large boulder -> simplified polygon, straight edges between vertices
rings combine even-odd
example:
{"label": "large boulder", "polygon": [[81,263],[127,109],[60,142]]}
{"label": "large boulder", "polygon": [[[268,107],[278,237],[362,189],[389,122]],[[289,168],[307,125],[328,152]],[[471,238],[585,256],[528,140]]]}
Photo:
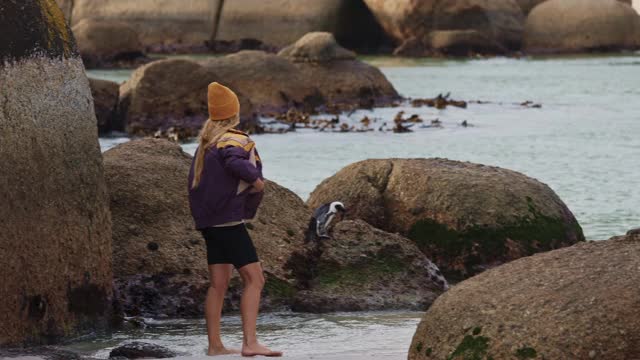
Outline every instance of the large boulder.
{"label": "large boulder", "polygon": [[102,134],[115,130],[124,131],[124,126],[118,119],[118,115],[117,108],[119,100],[119,85],[115,82],[97,79],[89,78],[90,86],[94,102],[94,107],[96,116],[98,123],[98,131]]}
{"label": "large boulder", "polygon": [[438,299],[424,316],[417,329],[409,353],[409,360],[431,359],[634,359],[640,354],[640,295],[640,236],[636,235],[575,245],[571,247],[529,257],[498,267],[458,284]]}
{"label": "large boulder", "polygon": [[210,38],[212,30],[213,12],[217,1],[203,0],[188,1],[180,0],[104,0],[100,1],[90,0],[74,0],[73,15],[73,25],[88,19],[100,21],[125,23],[132,28],[138,34],[140,42],[146,47],[161,44],[195,44],[200,45]]}
{"label": "large boulder", "polygon": [[322,31],[333,33],[342,43],[351,48],[375,48],[385,41],[383,32],[369,10],[361,1],[345,0],[316,0],[312,1],[290,0],[234,0],[225,2],[222,14],[218,36],[219,40],[257,39],[265,43],[279,47],[287,46],[309,32]]}
{"label": "large boulder", "polygon": [[395,309],[405,309],[422,310],[428,308],[431,304],[447,287],[446,281],[436,266],[428,260],[412,241],[396,234],[391,234],[375,228],[361,220],[339,222],[332,231],[332,238],[308,244],[303,251],[296,252],[289,263],[297,278],[299,287],[304,290],[298,292],[292,308],[297,311],[314,312],[353,311]]}
{"label": "large boulder", "polygon": [[350,218],[360,218],[385,231],[400,233],[415,241],[422,250],[445,274],[454,278],[471,276],[488,268],[521,257],[570,245],[585,240],[582,231],[571,211],[548,186],[520,173],[500,168],[440,159],[382,159],[362,161],[348,166],[324,181],[311,193],[308,205],[313,208],[329,201],[344,201]]}
{"label": "large boulder", "polygon": [[289,61],[281,57],[261,51],[246,51],[211,59],[203,63],[206,68],[219,76],[227,86],[248,96],[259,112],[284,111],[291,107],[306,107],[311,108],[324,102],[317,88],[308,82],[304,74]]}
{"label": "large boulder", "polygon": [[534,8],[527,18],[524,36],[524,49],[528,52],[574,52],[631,49],[640,46],[640,16],[628,5],[615,0],[549,0]]}
{"label": "large boulder", "polygon": [[315,31],[328,31],[337,35],[340,40],[350,47],[365,48],[376,48],[385,41],[384,33],[368,9],[361,1],[345,0],[316,0],[311,2],[300,0],[241,0],[225,1],[221,13],[217,15],[219,1],[203,0],[138,0],[134,1],[122,0],[75,0],[73,15],[74,23],[87,19],[125,22],[134,28],[145,46],[163,48],[159,45],[191,47],[200,48],[212,38],[218,15],[220,19],[216,40],[223,42],[240,42],[247,40],[277,47],[288,45],[308,32]]}
{"label": "large boulder", "polygon": [[[186,180],[192,159],[176,144],[162,139],[142,139],[125,143],[105,152],[105,166],[111,199],[111,209],[113,220],[113,244],[114,272],[119,296],[125,312],[130,315],[175,316],[202,316],[204,300],[209,284],[205,245],[200,233],[195,230],[188,203]],[[263,203],[254,221],[247,225],[254,241],[267,276],[265,307],[272,308],[285,304],[294,292],[292,281],[287,278],[289,271],[283,268],[291,253],[302,241],[305,225],[310,214],[302,200],[289,191],[272,182],[268,182]],[[229,294],[225,309],[237,309],[241,284],[237,277]]]}
{"label": "large boulder", "polygon": [[[126,126],[127,132],[133,135],[150,135],[159,130],[166,131],[172,128],[181,133],[183,137],[195,137],[208,117],[207,96],[207,87],[211,82],[216,81],[229,85],[207,67],[203,67],[197,62],[186,59],[170,59],[155,61],[139,68],[133,73],[128,81],[121,85],[119,113]],[[239,96],[241,107],[241,126],[245,129],[251,129],[255,124],[256,120],[252,103],[241,91],[237,91]]]}
{"label": "large boulder", "polygon": [[[470,43],[466,37],[454,37],[449,40],[459,39],[461,41],[450,43],[450,47],[457,53],[463,52],[459,49],[469,47],[465,50],[487,53],[495,53],[506,52],[520,47],[523,28],[524,17],[521,9],[514,0],[417,0],[404,0],[392,2],[381,0],[364,0],[385,30],[401,45],[396,52],[402,54],[421,55],[433,48],[430,43],[430,33],[434,31],[475,31],[479,34],[475,37],[485,38],[486,46],[482,46],[475,41]],[[443,53],[450,52],[448,47],[434,48]]]}
{"label": "large boulder", "polygon": [[112,310],[111,223],[93,105],[88,81],[71,32],[54,0],[3,1],[0,11],[0,95],[3,100],[0,106],[0,227],[0,279],[0,320],[0,346],[45,342],[49,343],[85,330],[106,326]]}
{"label": "large boulder", "polygon": [[382,106],[390,104],[399,97],[395,89],[379,69],[356,59],[354,54],[339,45],[332,34],[328,33],[317,32],[305,35],[295,43],[281,51],[278,55],[288,59],[293,62],[303,76],[305,85],[317,88],[325,100],[325,105],[343,105],[368,108],[375,105]]}
{"label": "large boulder", "polygon": [[112,21],[102,21],[90,19],[86,19],[81,21],[73,26],[73,31],[78,43],[78,48],[85,64],[86,68],[97,68],[129,66],[145,62],[146,58],[144,54],[144,49],[138,38],[137,32],[130,26],[124,22]]}

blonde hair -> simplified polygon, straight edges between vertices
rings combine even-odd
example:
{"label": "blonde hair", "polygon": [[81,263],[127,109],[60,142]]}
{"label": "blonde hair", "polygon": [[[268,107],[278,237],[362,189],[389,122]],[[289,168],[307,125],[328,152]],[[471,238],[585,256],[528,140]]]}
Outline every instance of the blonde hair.
{"label": "blonde hair", "polygon": [[208,119],[201,130],[199,136],[199,146],[195,157],[194,174],[192,185],[193,189],[197,188],[200,182],[204,165],[204,161],[206,150],[212,146],[215,146],[219,139],[228,131],[236,126],[240,123],[239,115],[237,114],[229,118],[222,120],[214,120]]}

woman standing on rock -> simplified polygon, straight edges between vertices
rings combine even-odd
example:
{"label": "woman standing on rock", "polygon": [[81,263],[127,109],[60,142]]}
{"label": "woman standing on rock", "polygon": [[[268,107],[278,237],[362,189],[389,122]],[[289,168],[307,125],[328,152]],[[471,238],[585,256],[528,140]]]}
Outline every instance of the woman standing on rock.
{"label": "woman standing on rock", "polygon": [[262,288],[265,281],[255,248],[243,221],[253,218],[262,199],[264,187],[261,162],[254,143],[247,134],[233,129],[239,122],[239,100],[233,91],[217,83],[211,83],[208,89],[209,118],[200,132],[199,143],[189,176],[189,198],[191,210],[197,229],[201,231],[206,243],[211,285],[208,290],[205,306],[209,345],[208,355],[234,354],[240,351],[225,348],[220,337],[221,310],[233,268],[237,269],[244,283],[244,288],[241,301],[241,310],[244,336],[241,354],[245,356],[282,356],[281,352],[273,351],[257,342],[256,325]]}

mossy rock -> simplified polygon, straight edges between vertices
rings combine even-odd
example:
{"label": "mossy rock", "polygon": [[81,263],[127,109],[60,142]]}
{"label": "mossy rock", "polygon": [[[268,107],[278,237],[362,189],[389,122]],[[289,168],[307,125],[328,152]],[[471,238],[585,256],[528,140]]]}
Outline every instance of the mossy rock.
{"label": "mossy rock", "polygon": [[308,244],[304,254],[296,253],[289,265],[298,280],[298,287],[301,291],[295,297],[294,310],[317,312],[398,309],[408,309],[421,310],[428,307],[448,286],[437,267],[426,258],[412,241],[399,235],[387,233],[360,220],[358,221],[343,221],[336,224],[331,238],[318,243]]}
{"label": "mossy rock", "polygon": [[27,1],[3,1],[0,11],[0,59],[0,65],[6,61],[14,62],[23,59],[36,56],[46,56],[52,58],[66,58],[77,56],[76,45],[72,34],[65,20],[64,15],[54,0],[31,0]]}
{"label": "mossy rock", "polygon": [[637,331],[640,326],[640,299],[637,295],[640,284],[640,235],[630,235],[605,241],[582,242],[569,247],[519,259],[490,270],[459,283],[437,299],[425,314],[416,331],[409,352],[409,360],[446,359],[456,360],[521,359],[634,359],[640,350],[640,338]]}
{"label": "mossy rock", "polygon": [[362,161],[348,166],[320,184],[311,195],[308,203],[311,208],[330,201],[343,201],[349,210],[348,217],[361,219],[386,231],[397,232],[414,240],[421,250],[454,280],[468,277],[505,262],[525,256],[570,245],[584,240],[584,235],[575,217],[558,196],[547,185],[514,171],[476,164],[439,159],[383,159]]}

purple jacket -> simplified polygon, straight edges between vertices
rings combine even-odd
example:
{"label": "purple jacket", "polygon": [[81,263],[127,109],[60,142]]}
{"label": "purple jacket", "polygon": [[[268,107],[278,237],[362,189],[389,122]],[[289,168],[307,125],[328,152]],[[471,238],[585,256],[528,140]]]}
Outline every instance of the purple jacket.
{"label": "purple jacket", "polygon": [[[238,194],[239,184],[241,180],[251,184],[259,178],[263,179],[262,172],[262,163],[255,148],[255,144],[246,133],[235,130],[229,130],[218,142],[216,146],[206,149],[203,169],[201,179],[197,188],[192,189],[192,183],[194,175],[194,162],[192,164],[189,176],[189,199],[191,212],[198,230],[226,223],[251,219],[255,216],[259,205],[262,200],[263,193],[250,194],[251,186]],[[250,156],[252,149],[255,153],[256,167],[251,163]],[[202,151],[199,147],[196,151]]]}

